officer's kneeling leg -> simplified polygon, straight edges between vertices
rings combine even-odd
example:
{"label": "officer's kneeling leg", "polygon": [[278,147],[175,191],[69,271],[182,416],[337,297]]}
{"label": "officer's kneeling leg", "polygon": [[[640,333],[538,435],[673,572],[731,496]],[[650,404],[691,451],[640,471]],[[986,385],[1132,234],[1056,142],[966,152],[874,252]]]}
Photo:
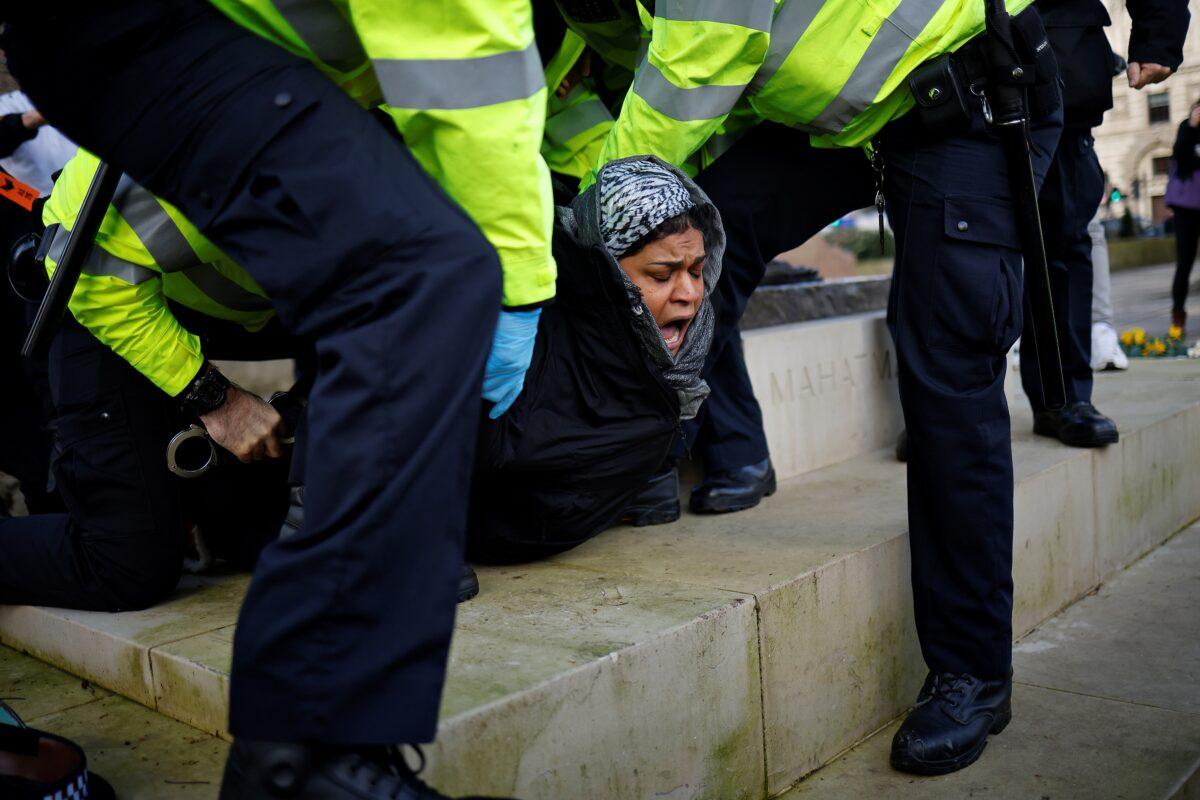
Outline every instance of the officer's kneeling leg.
{"label": "officer's kneeling leg", "polygon": [[146,607],[162,600],[175,588],[179,577],[184,533],[178,487],[165,466],[165,442],[180,423],[171,400],[68,316],[54,342],[49,356],[51,389],[56,408],[54,477],[70,513],[17,518],[0,522],[0,603],[40,604],[83,609],[115,611]]}

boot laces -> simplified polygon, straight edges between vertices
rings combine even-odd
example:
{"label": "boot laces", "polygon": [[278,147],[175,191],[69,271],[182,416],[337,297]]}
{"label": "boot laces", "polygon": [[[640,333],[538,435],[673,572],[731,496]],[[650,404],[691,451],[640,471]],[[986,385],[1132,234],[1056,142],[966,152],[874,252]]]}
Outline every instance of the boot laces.
{"label": "boot laces", "polygon": [[965,696],[973,681],[972,677],[966,674],[942,673],[935,676],[933,690],[933,697],[945,701],[952,706],[957,705]]}
{"label": "boot laces", "polygon": [[415,771],[409,766],[401,746],[389,746],[364,754],[356,754],[350,768],[354,780],[362,780],[372,792],[382,792],[391,800],[433,800],[445,797],[432,789],[417,776],[425,768],[427,760],[423,750],[415,745],[410,745],[411,750],[416,754],[419,765]]}

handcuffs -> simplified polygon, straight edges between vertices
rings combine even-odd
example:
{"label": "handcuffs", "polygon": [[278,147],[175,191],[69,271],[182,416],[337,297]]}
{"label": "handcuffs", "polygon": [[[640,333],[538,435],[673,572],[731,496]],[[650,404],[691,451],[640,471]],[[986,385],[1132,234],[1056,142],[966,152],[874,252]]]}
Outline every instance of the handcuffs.
{"label": "handcuffs", "polygon": [[[174,435],[169,442],[166,451],[167,466],[170,472],[182,478],[191,479],[203,476],[219,463],[221,448],[213,442],[207,430],[200,425],[190,424],[187,428]],[[285,429],[291,431],[290,435],[280,440],[281,444],[290,445],[295,443],[296,410],[303,408],[304,401],[293,396],[288,392],[279,391],[273,394],[268,401],[276,410],[284,421]]]}

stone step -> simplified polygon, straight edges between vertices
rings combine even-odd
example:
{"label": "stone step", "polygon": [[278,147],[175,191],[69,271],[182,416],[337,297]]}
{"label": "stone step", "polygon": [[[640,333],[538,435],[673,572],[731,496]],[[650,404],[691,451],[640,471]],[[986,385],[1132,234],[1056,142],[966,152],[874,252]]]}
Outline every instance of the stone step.
{"label": "stone step", "polygon": [[[450,794],[476,793],[527,798],[758,798],[779,793],[900,713],[924,677],[911,620],[905,515],[905,472],[887,450],[875,450],[784,482],[778,494],[754,510],[718,518],[687,516],[676,525],[609,531],[584,546],[544,563],[481,570],[482,594],[459,613],[437,745],[431,748],[431,780]],[[1099,376],[1096,402],[1122,426],[1122,442],[1102,451],[1076,450],[1031,435],[1028,409],[1015,408],[1017,635],[1023,634],[1200,515],[1200,362],[1138,363],[1127,374]],[[245,577],[189,578],[172,601],[146,612],[111,615],[22,607],[0,608],[0,640],[204,730],[223,734],[232,631]]]}
{"label": "stone step", "polygon": [[1127,800],[1169,800],[1200,797],[1200,550],[1200,524],[1192,526],[1017,643],[1014,654],[1014,720],[1002,734],[991,739],[980,760],[967,771],[936,778],[916,778],[891,771],[887,759],[897,720],[827,766],[804,779],[781,800],[900,796],[922,800],[986,797],[1002,800],[1047,797],[1062,800],[1123,797]]}
{"label": "stone step", "polygon": [[[746,366],[761,407],[771,455],[778,477],[786,479],[894,444],[903,427],[898,395],[895,351],[885,323],[884,313],[879,311],[748,330],[743,335]],[[1011,359],[1006,388],[1011,404],[1018,401],[1019,379]]]}

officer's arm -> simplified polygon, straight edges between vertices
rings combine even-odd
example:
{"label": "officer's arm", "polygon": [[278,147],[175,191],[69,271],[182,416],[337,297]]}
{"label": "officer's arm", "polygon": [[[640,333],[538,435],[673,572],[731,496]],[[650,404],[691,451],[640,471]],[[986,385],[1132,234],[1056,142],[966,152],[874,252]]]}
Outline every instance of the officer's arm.
{"label": "officer's arm", "polygon": [[619,0],[557,0],[556,4],[570,30],[580,37],[606,62],[630,72],[635,70],[639,61],[641,44],[646,35],[637,12],[631,10]]}
{"label": "officer's arm", "polygon": [[623,104],[621,112],[606,141],[597,167],[618,158],[650,152],[679,167],[716,131],[737,102],[766,56],[774,4],[773,0],[741,0],[717,3],[692,0],[660,0],[655,6],[652,33],[647,54],[638,67],[634,83]]}
{"label": "officer's arm", "polygon": [[[159,273],[143,265],[123,261],[124,277],[82,274],[68,305],[72,315],[100,341],[170,396],[178,395],[195,376],[203,361],[200,340],[177,321],[166,304]],[[106,253],[113,267],[118,263],[117,257]]]}
{"label": "officer's arm", "polygon": [[504,270],[503,304],[508,308],[533,307],[554,297],[556,273],[550,246],[553,206],[548,170],[540,154],[545,114],[546,92],[540,59],[533,38],[532,15],[529,0],[441,0],[435,3],[399,3],[394,0],[349,0],[352,18],[384,93],[388,111],[417,160],[470,215],[498,251]]}
{"label": "officer's arm", "polygon": [[3,115],[0,119],[0,157],[6,157],[12,154],[18,147],[36,136],[40,127],[36,120],[29,115],[38,113],[34,112],[19,112]]}
{"label": "officer's arm", "polygon": [[[99,229],[92,253],[87,260],[68,305],[73,316],[101,342],[119,355],[169,395],[178,394],[195,375],[203,360],[199,339],[183,328],[171,312],[162,293],[161,272],[146,250],[126,243],[139,241],[110,206]],[[73,226],[84,195],[99,162],[92,154],[81,149],[65,166],[43,210],[43,222],[48,226],[58,223],[68,230]],[[47,270],[52,274],[55,267],[53,259],[47,258]]]}
{"label": "officer's arm", "polygon": [[579,83],[564,97],[551,97],[548,102],[545,135],[542,147],[542,153],[548,165],[553,171],[581,179],[590,172],[597,162],[614,122],[612,115],[602,101],[586,83]]}
{"label": "officer's arm", "polygon": [[[1187,0],[1127,0],[1127,8],[1132,19],[1132,24],[1127,59],[1131,67],[1148,65],[1164,67],[1174,73],[1183,61],[1183,46],[1187,33],[1190,14]],[[1134,78],[1132,70],[1129,77]]]}

